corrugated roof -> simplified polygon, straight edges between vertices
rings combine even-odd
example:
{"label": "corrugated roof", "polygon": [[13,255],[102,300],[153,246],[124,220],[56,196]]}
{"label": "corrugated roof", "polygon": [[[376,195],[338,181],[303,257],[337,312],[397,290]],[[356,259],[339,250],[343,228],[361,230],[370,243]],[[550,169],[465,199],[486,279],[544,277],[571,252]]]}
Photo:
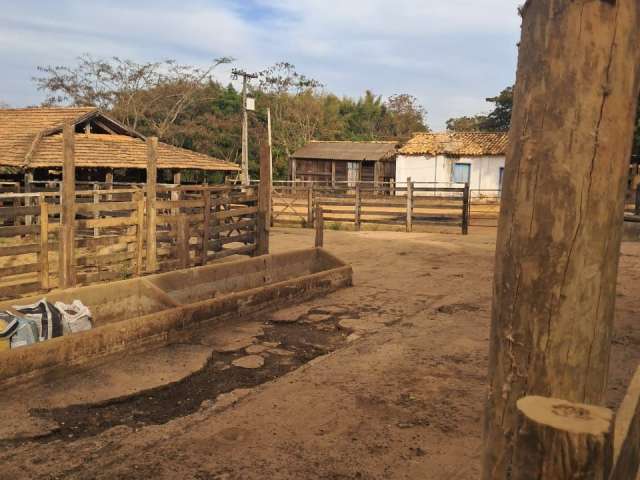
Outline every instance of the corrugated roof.
{"label": "corrugated roof", "polygon": [[469,156],[505,155],[508,139],[508,133],[470,132],[448,132],[446,133],[418,133],[401,148],[399,153],[403,155],[436,155]]}
{"label": "corrugated roof", "polygon": [[[120,135],[96,134],[75,134],[75,162],[77,167],[101,167],[107,164],[113,168],[146,168],[146,143],[141,139]],[[240,169],[237,165],[198,153],[159,142],[158,147],[158,168],[172,168],[210,170],[236,171]],[[62,134],[58,134],[42,139],[29,164],[33,168],[43,167],[62,166]]]}
{"label": "corrugated roof", "polygon": [[375,161],[388,159],[394,156],[397,152],[397,142],[364,142],[342,141],[311,141],[292,155],[293,158],[300,159],[334,160],[351,161]]}
{"label": "corrugated roof", "polygon": [[[21,167],[54,167],[62,165],[62,138],[60,132],[65,121],[71,121],[75,124],[83,122],[90,118],[95,118],[108,124],[112,131],[124,134],[76,134],[76,165],[80,167],[146,168],[146,146],[142,135],[128,129],[93,107],[84,108],[46,108],[0,109],[0,166]],[[232,171],[240,170],[237,165],[212,157],[165,144],[159,143],[158,149],[159,157],[158,163],[161,168],[175,168]]]}

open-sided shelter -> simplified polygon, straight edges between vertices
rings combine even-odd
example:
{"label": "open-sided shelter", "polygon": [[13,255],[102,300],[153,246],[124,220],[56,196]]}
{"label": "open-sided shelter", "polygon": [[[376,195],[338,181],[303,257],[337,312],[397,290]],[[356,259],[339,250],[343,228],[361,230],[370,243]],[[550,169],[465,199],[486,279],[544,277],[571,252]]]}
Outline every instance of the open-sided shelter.
{"label": "open-sided shelter", "polygon": [[[63,149],[62,128],[67,121],[75,126],[75,161],[78,179],[101,181],[108,179],[117,168],[128,181],[144,180],[147,150],[144,136],[113,119],[96,108],[42,108],[0,109],[0,172],[15,178],[23,175],[31,179],[49,179],[51,175],[61,171],[63,162]],[[158,143],[158,169],[171,171],[175,178],[180,178],[180,172],[185,170],[231,172],[239,172],[239,167],[232,163],[171,145]]]}

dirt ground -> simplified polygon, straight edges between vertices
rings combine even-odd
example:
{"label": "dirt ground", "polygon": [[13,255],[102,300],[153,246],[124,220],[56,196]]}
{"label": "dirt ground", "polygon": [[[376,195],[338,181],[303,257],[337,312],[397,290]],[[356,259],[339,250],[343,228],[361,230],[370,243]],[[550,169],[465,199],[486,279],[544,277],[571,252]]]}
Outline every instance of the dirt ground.
{"label": "dirt ground", "polygon": [[[474,229],[470,235],[362,231],[325,231],[325,248],[353,265],[355,286],[286,310],[250,318],[203,333],[201,342],[133,357],[126,357],[90,370],[0,392],[4,418],[15,417],[12,428],[0,426],[0,479],[189,479],[198,480],[291,479],[478,479],[481,447],[481,418],[484,397],[495,229]],[[623,244],[608,407],[619,404],[631,374],[640,361],[640,331],[637,326],[640,297],[634,289],[640,279],[640,243]],[[272,235],[273,252],[313,246],[311,230],[277,228]],[[242,368],[255,362],[256,369]]]}

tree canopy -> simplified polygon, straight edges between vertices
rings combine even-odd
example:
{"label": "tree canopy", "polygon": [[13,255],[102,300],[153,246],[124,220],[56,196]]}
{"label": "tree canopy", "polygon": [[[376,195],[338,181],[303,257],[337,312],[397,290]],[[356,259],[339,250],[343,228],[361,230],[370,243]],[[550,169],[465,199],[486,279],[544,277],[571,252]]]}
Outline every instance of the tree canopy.
{"label": "tree canopy", "polygon": [[454,118],[450,118],[446,123],[448,131],[472,131],[503,132],[509,130],[513,105],[513,87],[510,86],[501,91],[497,96],[488,98],[487,97],[486,101],[493,104],[493,110],[486,115],[480,114],[473,116],[466,116]]}
{"label": "tree canopy", "polygon": [[[179,64],[173,60],[141,63],[119,58],[97,59],[89,55],[82,55],[75,65],[39,67],[40,76],[33,78],[39,90],[46,92],[46,105],[93,106],[99,107],[119,121],[145,134],[158,136],[162,141],[234,162],[239,160],[241,148],[242,95],[232,84],[222,85],[214,76],[215,67],[233,60],[227,57],[216,59],[204,68]],[[274,161],[274,176],[286,177],[289,155],[310,140],[376,140],[409,138],[413,132],[428,130],[425,110],[414,96],[402,93],[385,98],[367,90],[361,98],[339,97],[326,91],[320,81],[299,73],[291,63],[280,62],[258,73],[258,77],[249,90],[256,99],[256,111],[249,115],[250,171],[255,178],[258,170],[258,154],[261,144],[266,141],[267,108],[271,108]]]}

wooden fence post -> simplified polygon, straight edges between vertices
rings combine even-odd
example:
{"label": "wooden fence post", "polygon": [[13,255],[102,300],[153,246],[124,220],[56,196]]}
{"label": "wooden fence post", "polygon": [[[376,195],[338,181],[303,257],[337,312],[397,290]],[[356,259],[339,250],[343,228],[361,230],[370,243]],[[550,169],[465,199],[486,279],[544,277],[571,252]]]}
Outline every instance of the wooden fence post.
{"label": "wooden fence post", "polygon": [[60,200],[61,204],[61,223],[59,237],[60,252],[59,255],[59,284],[60,288],[68,288],[74,286],[76,282],[75,273],[75,156],[75,140],[74,125],[68,121],[63,128],[63,177],[61,187],[62,191]]}
{"label": "wooden fence post", "polygon": [[635,198],[635,215],[640,215],[640,184],[636,187]]}
{"label": "wooden fence post", "polygon": [[308,188],[307,211],[307,228],[313,228],[313,209],[314,193],[313,188],[314,190],[314,184],[310,183]]}
{"label": "wooden fence post", "polygon": [[518,400],[518,434],[511,480],[535,480],[539,479],[568,480],[580,479],[589,480],[607,480],[612,467],[613,457],[613,412],[607,408],[581,404],[576,404],[553,398],[530,396]]}
{"label": "wooden fence post", "polygon": [[[97,193],[99,189],[99,185],[96,183],[94,183],[93,186],[94,193],[93,198],[93,202],[95,206],[99,203],[100,199],[99,193]],[[96,239],[99,235],[99,227],[94,227],[93,231],[93,235]],[[99,219],[100,215],[98,210],[95,210],[93,214],[94,219]]]}
{"label": "wooden fence post", "polygon": [[[268,145],[262,145],[260,153],[260,181],[258,189],[257,235],[256,236],[256,255],[267,255],[269,251],[270,210],[271,202],[271,189],[270,166],[269,149]],[[313,202],[313,197],[310,201]]]}
{"label": "wooden fence post", "polygon": [[355,230],[358,231],[361,229],[361,185],[359,181],[357,181],[355,189],[355,195],[354,216],[354,220]]}
{"label": "wooden fence post", "polygon": [[147,272],[153,272],[158,269],[157,256],[157,233],[156,229],[157,211],[156,207],[157,197],[157,151],[158,139],[150,136],[147,140],[147,173],[146,196],[146,268]]}
{"label": "wooden fence post", "polygon": [[201,265],[206,265],[208,258],[208,253],[211,229],[211,190],[206,189],[201,192],[203,201],[203,227],[201,261]]}
{"label": "wooden fence post", "polygon": [[470,221],[470,191],[469,184],[465,183],[463,195],[462,220],[462,235],[468,235],[468,229]]}
{"label": "wooden fence post", "polygon": [[48,219],[49,215],[49,211],[44,194],[40,194],[40,238],[39,267],[39,276],[41,289],[45,290],[49,290],[50,286],[49,281],[49,249],[48,238],[49,224]]}
{"label": "wooden fence post", "polygon": [[177,239],[176,244],[179,263],[179,267],[183,269],[190,267],[190,236],[188,215],[184,214],[178,215],[177,228]]}
{"label": "wooden fence post", "polygon": [[542,0],[526,2],[522,10],[522,32],[510,130],[497,241],[488,377],[489,383],[485,412],[483,480],[504,480],[512,470],[513,448],[520,434],[517,425],[516,401],[527,395],[561,398],[571,402],[602,405],[606,391],[615,303],[625,191],[638,96],[640,70],[636,61],[629,70],[629,58],[636,58],[640,48],[637,20],[640,16],[640,2],[633,0],[583,2]]}
{"label": "wooden fence post", "polygon": [[[112,190],[113,188],[114,177],[112,168],[108,168],[105,174],[105,188],[108,190]],[[111,202],[113,198],[111,194],[107,195],[107,201]]]}
{"label": "wooden fence post", "polygon": [[136,207],[136,275],[139,276],[143,274],[144,269],[143,265],[144,249],[145,227],[144,229],[145,213],[145,198],[143,190],[134,193],[133,199],[137,206]]}
{"label": "wooden fence post", "polygon": [[[32,170],[27,170],[24,175],[24,193],[31,193],[33,189],[32,190],[33,185],[34,177]],[[25,225],[30,225],[34,224],[32,215],[25,215]],[[25,207],[30,207],[32,204],[32,199],[29,197],[25,197]]]}
{"label": "wooden fence post", "polygon": [[317,203],[316,207],[316,211],[315,220],[316,224],[315,235],[315,248],[322,248],[323,246],[324,223],[323,210],[321,205]]}
{"label": "wooden fence post", "polygon": [[406,232],[412,232],[413,208],[413,183],[410,176],[407,179],[407,194],[406,217]]}

